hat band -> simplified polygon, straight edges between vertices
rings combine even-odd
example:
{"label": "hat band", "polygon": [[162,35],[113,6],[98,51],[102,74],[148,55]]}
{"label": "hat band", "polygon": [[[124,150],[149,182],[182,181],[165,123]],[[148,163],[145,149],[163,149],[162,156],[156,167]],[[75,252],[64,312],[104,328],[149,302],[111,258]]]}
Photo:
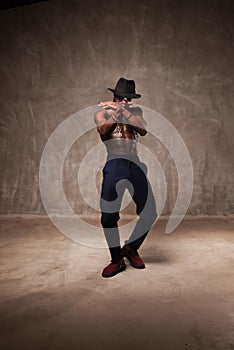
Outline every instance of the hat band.
{"label": "hat band", "polygon": [[122,91],[114,90],[114,93],[119,94],[117,93],[124,94],[136,94],[135,91],[131,92],[133,91],[129,92],[130,91],[126,92],[128,91]]}

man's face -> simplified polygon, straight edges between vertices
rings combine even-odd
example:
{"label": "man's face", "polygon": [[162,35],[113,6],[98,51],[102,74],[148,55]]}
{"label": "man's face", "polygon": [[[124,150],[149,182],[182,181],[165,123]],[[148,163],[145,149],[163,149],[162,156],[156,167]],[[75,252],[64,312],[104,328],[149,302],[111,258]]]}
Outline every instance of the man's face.
{"label": "man's face", "polygon": [[125,97],[119,97],[114,95],[113,100],[113,102],[123,102],[128,103],[126,102],[130,101],[132,100]]}
{"label": "man's face", "polygon": [[120,102],[124,100],[125,99],[120,97],[114,96],[113,99],[114,102]]}

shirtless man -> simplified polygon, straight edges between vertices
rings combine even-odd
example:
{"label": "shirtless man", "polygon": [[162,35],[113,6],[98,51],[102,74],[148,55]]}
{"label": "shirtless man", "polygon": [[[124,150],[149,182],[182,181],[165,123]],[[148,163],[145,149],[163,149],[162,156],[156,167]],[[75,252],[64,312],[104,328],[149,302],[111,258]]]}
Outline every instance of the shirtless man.
{"label": "shirtless man", "polygon": [[[141,95],[135,93],[135,82],[124,78],[120,78],[117,83],[115,89],[107,88],[114,93],[113,100],[102,104],[105,109],[95,113],[94,117],[99,134],[107,149],[107,160],[103,170],[103,179],[100,204],[102,213],[101,222],[111,255],[111,262],[102,272],[102,277],[111,277],[122,271],[126,268],[124,257],[128,259],[131,265],[136,268],[145,268],[145,264],[139,255],[138,251],[156,218],[156,208],[153,193],[146,175],[146,165],[140,161],[137,152],[137,142],[138,134],[144,136],[147,134],[146,123],[142,115],[142,110],[138,107],[132,107],[131,99],[141,97]],[[136,205],[136,213],[140,216],[129,239],[121,249],[120,244],[120,238],[118,228],[119,213],[121,205],[121,201],[126,187],[129,190]],[[129,188],[131,183],[133,192]]]}

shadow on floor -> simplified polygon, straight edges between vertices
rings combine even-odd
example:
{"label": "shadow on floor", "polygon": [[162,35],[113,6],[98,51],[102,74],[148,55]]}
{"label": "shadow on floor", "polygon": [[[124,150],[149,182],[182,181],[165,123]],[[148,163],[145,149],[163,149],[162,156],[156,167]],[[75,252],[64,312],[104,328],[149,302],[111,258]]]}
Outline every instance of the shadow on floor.
{"label": "shadow on floor", "polygon": [[169,252],[162,251],[158,249],[156,249],[152,251],[152,248],[148,248],[150,249],[144,249],[144,252],[141,254],[143,259],[145,263],[156,263],[154,264],[172,263],[174,260],[174,256],[173,258],[170,254],[169,256]]}

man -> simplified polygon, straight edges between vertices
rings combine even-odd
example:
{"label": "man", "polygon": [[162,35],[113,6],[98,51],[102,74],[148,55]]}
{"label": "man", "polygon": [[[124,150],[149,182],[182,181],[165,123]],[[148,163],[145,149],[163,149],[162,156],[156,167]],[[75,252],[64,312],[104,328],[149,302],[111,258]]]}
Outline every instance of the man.
{"label": "man", "polygon": [[[111,255],[111,262],[102,272],[102,277],[111,277],[122,271],[126,268],[124,257],[128,259],[133,267],[143,269],[145,265],[142,259],[139,255],[138,251],[156,218],[156,208],[154,198],[151,187],[145,174],[146,168],[145,164],[140,161],[137,152],[137,140],[138,134],[144,136],[147,134],[146,123],[142,115],[142,110],[138,107],[133,107],[131,102],[132,98],[140,98],[141,94],[136,94],[134,80],[128,80],[120,77],[114,89],[108,88],[114,94],[113,101],[109,101],[105,103],[101,103],[104,109],[95,113],[94,117],[100,136],[106,147],[108,155],[106,163],[103,169],[103,179],[100,204],[102,213],[101,222]],[[126,188],[128,188],[136,205],[136,213],[140,216],[129,239],[121,249],[120,244],[120,238],[118,228],[119,213],[121,205],[121,201]]]}

